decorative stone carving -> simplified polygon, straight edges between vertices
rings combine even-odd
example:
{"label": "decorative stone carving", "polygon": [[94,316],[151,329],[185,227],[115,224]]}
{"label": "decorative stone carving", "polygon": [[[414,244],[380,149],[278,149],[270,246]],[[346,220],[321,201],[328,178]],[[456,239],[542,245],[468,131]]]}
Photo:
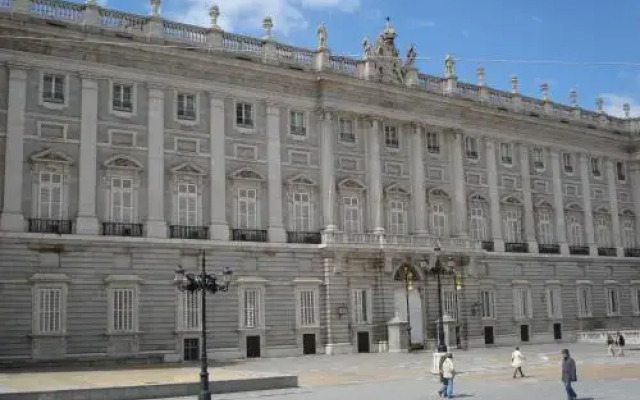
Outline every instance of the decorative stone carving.
{"label": "decorative stone carving", "polygon": [[623,103],[623,111],[626,118],[630,118],[630,107],[629,103],[625,103],[624,105]]}
{"label": "decorative stone carving", "polygon": [[339,188],[343,189],[361,191],[365,190],[365,186],[361,183],[356,180],[349,178],[343,180],[338,184]]}
{"label": "decorative stone carving", "polygon": [[412,46],[407,54],[407,57],[403,64],[399,58],[399,52],[395,45],[395,39],[397,35],[388,17],[384,29],[377,39],[372,49],[368,39],[366,38],[362,41],[363,53],[363,57],[367,62],[371,63],[368,74],[368,79],[386,83],[404,84],[406,74],[409,69],[414,68],[416,55],[415,48]]}
{"label": "decorative stone carving", "polygon": [[411,44],[407,51],[407,53],[405,59],[405,68],[415,68],[415,60],[417,56],[417,55],[414,44]]}
{"label": "decorative stone carving", "polygon": [[56,151],[52,149],[45,149],[45,150],[32,155],[31,155],[30,159],[32,163],[36,163],[48,165],[67,166],[73,164],[73,159],[65,154],[61,152]]}
{"label": "decorative stone carving", "polygon": [[242,179],[251,180],[264,181],[265,179],[263,176],[249,168],[243,168],[238,170],[231,174],[231,178],[234,179]]}
{"label": "decorative stone carving", "polygon": [[512,75],[511,78],[511,93],[513,94],[517,94],[518,92],[518,78],[516,75]]}
{"label": "decorative stone carving", "polygon": [[220,15],[219,7],[216,5],[212,5],[209,10],[210,24],[211,28],[219,28],[218,23],[218,19]]}
{"label": "decorative stone carving", "polygon": [[117,155],[105,161],[104,166],[109,169],[114,169],[137,170],[142,170],[143,168],[142,164],[136,160],[128,156],[124,155]]}
{"label": "decorative stone carving", "polygon": [[549,87],[548,83],[542,83],[540,86],[540,90],[542,95],[542,99],[544,102],[548,102],[549,100]]}
{"label": "decorative stone carving", "polygon": [[307,177],[307,176],[303,174],[299,174],[294,176],[287,181],[288,185],[297,185],[312,186],[316,186],[317,184],[315,181]]}
{"label": "decorative stone carving", "polygon": [[155,17],[159,17],[160,16],[160,12],[161,0],[150,0],[151,12],[151,16]]}
{"label": "decorative stone carving", "polygon": [[447,54],[444,61],[445,69],[445,75],[444,73],[445,78],[451,78],[455,77],[455,61],[451,55]]}
{"label": "decorative stone carving", "polygon": [[481,65],[479,65],[476,70],[477,80],[477,85],[483,87],[481,86],[485,86],[485,71],[483,66]]}
{"label": "decorative stone carving", "polygon": [[317,40],[317,50],[321,51],[326,49],[327,41],[328,37],[326,28],[324,23],[323,22],[318,26],[316,34]]}
{"label": "decorative stone carving", "polygon": [[264,31],[264,35],[263,39],[267,40],[272,38],[272,30],[274,25],[271,17],[269,16],[268,16],[263,19],[263,23],[262,26]]}
{"label": "decorative stone carving", "polygon": [[577,90],[575,89],[571,89],[569,94],[570,104],[571,106],[575,108],[578,106],[577,97]]}
{"label": "decorative stone carving", "polygon": [[596,99],[596,109],[599,114],[603,114],[604,112],[603,108],[604,102],[603,98],[600,96],[599,95]]}
{"label": "decorative stone carving", "polygon": [[363,57],[365,60],[371,57],[372,53],[371,46],[368,38],[366,37],[364,37],[362,43]]}

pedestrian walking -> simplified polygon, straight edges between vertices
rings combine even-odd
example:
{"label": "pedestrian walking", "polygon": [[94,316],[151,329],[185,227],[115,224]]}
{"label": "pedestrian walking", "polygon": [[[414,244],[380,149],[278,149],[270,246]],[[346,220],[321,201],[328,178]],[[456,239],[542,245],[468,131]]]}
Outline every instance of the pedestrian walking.
{"label": "pedestrian walking", "polygon": [[455,371],[452,359],[453,357],[451,353],[447,353],[444,357],[444,361],[442,363],[442,377],[441,379],[443,387],[438,391],[440,398],[452,398],[453,386],[453,382],[455,374]]}
{"label": "pedestrian walking", "polygon": [[623,335],[619,332],[618,331],[616,340],[618,348],[618,355],[624,357],[624,352],[625,340]]}
{"label": "pedestrian walking", "polygon": [[575,361],[571,358],[568,349],[563,349],[562,352],[563,359],[562,362],[562,372],[561,377],[564,385],[568,400],[577,400],[577,395],[572,386],[572,382],[577,382],[577,374]]}
{"label": "pedestrian walking", "polygon": [[524,378],[525,374],[524,376],[522,369],[522,366],[525,360],[525,356],[520,351],[519,347],[516,347],[514,351],[512,353],[511,360],[511,364],[514,369],[513,374],[513,378],[516,379],[517,373],[521,374],[519,375]]}
{"label": "pedestrian walking", "polygon": [[606,339],[607,347],[607,351],[609,355],[613,357],[615,356],[614,347],[614,341],[611,335],[609,334],[607,334],[607,341]]}

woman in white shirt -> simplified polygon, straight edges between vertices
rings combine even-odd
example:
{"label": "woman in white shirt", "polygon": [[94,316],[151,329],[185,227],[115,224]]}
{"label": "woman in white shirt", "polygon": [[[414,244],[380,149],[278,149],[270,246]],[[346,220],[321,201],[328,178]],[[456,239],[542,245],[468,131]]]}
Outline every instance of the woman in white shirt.
{"label": "woman in white shirt", "polygon": [[525,377],[522,370],[522,366],[524,362],[525,358],[523,354],[520,352],[519,347],[516,347],[514,351],[512,352],[512,356],[511,358],[512,360],[511,364],[514,369],[513,376],[514,380],[517,376],[518,371],[519,372],[521,377]]}

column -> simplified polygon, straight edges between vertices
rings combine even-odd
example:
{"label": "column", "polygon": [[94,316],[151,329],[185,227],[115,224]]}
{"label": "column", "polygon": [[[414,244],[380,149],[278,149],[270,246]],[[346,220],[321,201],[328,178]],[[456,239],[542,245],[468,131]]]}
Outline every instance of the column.
{"label": "column", "polygon": [[412,190],[412,197],[415,226],[415,235],[425,235],[428,233],[426,221],[426,203],[425,180],[425,171],[423,155],[423,137],[424,131],[422,126],[414,125],[411,137],[411,168]]}
{"label": "column", "polygon": [[523,205],[524,217],[524,225],[525,239],[528,245],[529,253],[538,253],[538,246],[536,236],[534,213],[532,201],[529,159],[529,150],[527,146],[521,143],[520,148],[520,158],[522,182]]}
{"label": "column", "polygon": [[463,144],[463,134],[457,130],[454,135],[452,154],[453,173],[451,178],[453,183],[453,216],[455,223],[455,236],[464,237],[468,236],[467,225],[467,210],[466,187],[464,172]]}
{"label": "column", "polygon": [[24,231],[24,219],[22,211],[23,191],[23,175],[25,115],[27,76],[27,70],[19,67],[10,65],[9,76],[8,104],[7,117],[7,132],[5,145],[4,190],[3,210],[0,216],[0,230],[7,231]]}
{"label": "column", "polygon": [[229,241],[229,228],[226,215],[226,165],[225,142],[226,133],[225,124],[225,99],[214,93],[209,93],[210,109],[209,119],[210,145],[210,237],[212,240]]}
{"label": "column", "polygon": [[148,185],[146,233],[146,237],[151,237],[162,238],[166,237],[167,231],[164,210],[164,182],[165,178],[164,157],[164,94],[163,89],[159,87],[149,86],[148,97],[148,151],[147,180]]}
{"label": "column", "polygon": [[[636,248],[640,243],[640,161],[632,161],[628,163],[629,170],[630,182],[632,190],[633,207],[633,211],[635,216],[635,228]],[[640,159],[637,153],[634,156],[634,160]]]}
{"label": "column", "polygon": [[327,110],[320,110],[318,114],[320,125],[320,148],[321,178],[322,212],[324,230],[327,232],[333,232],[337,230],[335,218],[336,191],[335,184],[335,171],[334,148],[335,139],[334,128],[334,121],[332,112]]}
{"label": "column", "polygon": [[556,233],[556,239],[560,248],[560,253],[563,255],[569,255],[569,249],[567,239],[565,217],[564,209],[563,190],[561,173],[560,158],[557,150],[550,150],[550,156],[552,172],[554,203],[554,221]]}
{"label": "column", "polygon": [[580,173],[584,212],[584,224],[585,228],[586,242],[590,249],[590,254],[593,256],[597,256],[597,247],[595,241],[594,229],[591,199],[590,176],[590,167],[589,156],[586,154],[580,154]]}
{"label": "column", "polygon": [[613,162],[609,159],[605,159],[605,168],[607,176],[611,219],[612,241],[613,246],[617,248],[617,257],[624,257],[624,250],[622,246],[621,235],[619,212],[617,196],[615,169]]}
{"label": "column", "polygon": [[89,76],[82,76],[81,115],[80,151],[79,180],[78,205],[78,215],[76,219],[76,234],[97,235],[99,232],[99,225],[96,212],[96,197],[97,193],[96,189],[97,169],[97,128],[98,106],[98,84],[97,80]]}
{"label": "column", "polygon": [[367,132],[366,136],[367,150],[368,194],[368,199],[370,218],[369,226],[373,233],[384,233],[384,227],[382,217],[382,187],[381,170],[380,147],[380,120],[372,119],[365,122]]}
{"label": "column", "polygon": [[495,139],[491,138],[487,138],[485,142],[486,144],[487,172],[487,178],[489,189],[490,211],[491,231],[494,244],[494,248],[496,252],[504,252],[504,241],[501,234],[501,220],[500,201],[497,176],[496,155],[496,146]]}
{"label": "column", "polygon": [[268,200],[269,212],[268,225],[269,241],[281,243],[286,241],[286,234],[283,222],[282,184],[281,171],[280,125],[280,110],[278,105],[271,103],[267,103],[267,144],[268,166]]}

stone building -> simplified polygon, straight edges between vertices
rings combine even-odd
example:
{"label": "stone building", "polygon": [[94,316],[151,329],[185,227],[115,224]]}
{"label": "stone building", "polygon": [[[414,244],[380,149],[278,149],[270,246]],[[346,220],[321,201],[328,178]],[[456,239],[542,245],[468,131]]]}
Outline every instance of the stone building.
{"label": "stone building", "polygon": [[[204,253],[209,272],[231,266],[235,276],[230,291],[208,299],[209,353],[216,358],[387,351],[387,321],[410,316],[412,343],[433,346],[439,304],[434,280],[423,267],[435,265],[434,248],[441,248],[441,260],[454,268],[457,278],[443,277],[442,303],[453,343],[468,346],[573,340],[580,331],[640,327],[640,249],[636,215],[640,214],[640,168],[635,150],[639,120],[607,116],[599,99],[596,113],[579,108],[574,91],[569,106],[553,102],[542,84],[542,100],[519,95],[515,76],[509,93],[487,87],[480,67],[477,85],[457,81],[454,58],[446,57],[443,77],[420,73],[415,66],[415,48],[400,57],[389,21],[375,42],[364,41],[360,59],[331,54],[326,28],[319,26],[317,50],[295,48],[272,38],[272,19],[264,18],[265,36],[260,39],[224,32],[217,26],[218,8],[211,7],[211,27],[190,26],[161,18],[156,0],[148,17],[98,7],[55,0],[0,0],[0,268],[0,359],[4,364],[31,360],[135,358],[172,361],[197,358],[200,304],[197,297],[178,293],[171,283],[176,266],[197,270]],[[414,280],[408,291],[399,267],[409,264]]]}

